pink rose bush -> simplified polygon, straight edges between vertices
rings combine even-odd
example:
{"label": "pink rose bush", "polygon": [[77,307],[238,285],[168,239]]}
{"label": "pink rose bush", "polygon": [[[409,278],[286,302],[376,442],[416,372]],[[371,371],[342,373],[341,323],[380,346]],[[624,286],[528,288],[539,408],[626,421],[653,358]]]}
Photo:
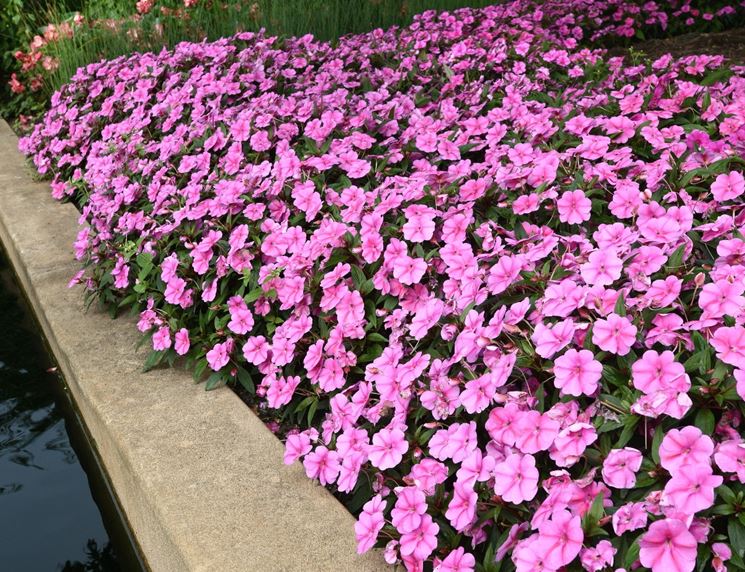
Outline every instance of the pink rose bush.
{"label": "pink rose bush", "polygon": [[105,303],[139,311],[138,328],[153,339],[149,367],[181,357],[210,388],[235,380],[256,399],[257,409],[286,438],[286,463],[301,461],[308,476],[333,489],[359,518],[355,528],[360,553],[380,545],[387,560],[415,571],[651,569],[655,572],[745,568],[745,446],[741,426],[745,409],[745,217],[742,182],[745,147],[745,72],[713,56],[667,57],[631,67],[586,43],[602,32],[624,36],[626,21],[606,14],[607,3],[516,1],[487,8],[418,16],[410,27],[346,37],[333,46],[308,36],[283,40],[253,33],[90,65],[55,95],[45,121],[20,143],[40,172],[52,175],[54,196],[79,202],[84,225],[73,248],[86,270],[75,278]]}

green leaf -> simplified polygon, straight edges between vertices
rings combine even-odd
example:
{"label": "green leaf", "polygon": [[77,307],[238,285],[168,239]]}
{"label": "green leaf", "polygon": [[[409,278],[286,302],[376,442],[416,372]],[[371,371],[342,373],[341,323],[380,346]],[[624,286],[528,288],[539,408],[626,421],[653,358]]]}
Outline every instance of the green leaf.
{"label": "green leaf", "polygon": [[382,335],[376,332],[375,332],[368,334],[366,337],[367,341],[373,342],[388,343],[388,339]]}
{"label": "green leaf", "polygon": [[681,267],[686,246],[682,245],[677,248],[669,258],[665,267],[669,271],[674,271]]}
{"label": "green leaf", "polygon": [[165,354],[165,352],[154,350],[152,350],[148,355],[143,365],[143,372],[147,372],[151,370],[157,366],[162,360]]}
{"label": "green leaf", "polygon": [[700,429],[705,435],[712,435],[715,427],[715,419],[714,415],[710,409],[701,409],[697,414],[694,421],[694,425]]}
{"label": "green leaf", "polygon": [[659,448],[664,435],[663,429],[662,425],[658,425],[655,430],[654,436],[652,442],[652,446],[651,451],[653,460],[658,464],[660,463]]}
{"label": "green leaf", "polygon": [[249,304],[255,301],[263,295],[263,289],[260,287],[258,287],[253,289],[248,293],[244,299],[247,304]]}
{"label": "green leaf", "polygon": [[312,401],[308,410],[307,421],[309,426],[311,424],[314,416],[318,407],[319,402],[317,398]]}
{"label": "green leaf", "polygon": [[637,538],[628,549],[625,554],[624,561],[624,567],[627,569],[631,569],[633,564],[637,561],[639,557],[640,547]]}
{"label": "green leaf", "polygon": [[736,519],[732,518],[728,522],[728,536],[733,552],[740,554],[745,554],[745,526]]}
{"label": "green leaf", "polygon": [[239,367],[237,369],[237,376],[238,380],[245,389],[251,394],[255,394],[255,385],[251,376],[249,372],[245,368]]}
{"label": "green leaf", "polygon": [[637,425],[639,424],[640,418],[636,416],[628,416],[625,426],[615,445],[616,448],[621,448],[625,446],[631,439],[634,435],[636,431]]}
{"label": "green leaf", "polygon": [[624,317],[626,316],[626,303],[624,294],[620,293],[614,307],[614,312],[618,315]]}
{"label": "green leaf", "polygon": [[216,372],[214,372],[207,378],[206,383],[205,390],[209,391],[225,385],[227,382],[226,376],[217,370]]}

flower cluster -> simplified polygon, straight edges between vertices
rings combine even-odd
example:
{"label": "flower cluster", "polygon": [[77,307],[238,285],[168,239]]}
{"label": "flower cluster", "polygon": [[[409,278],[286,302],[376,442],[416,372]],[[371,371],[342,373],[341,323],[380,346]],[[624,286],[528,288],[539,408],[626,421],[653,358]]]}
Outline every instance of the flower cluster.
{"label": "flower cluster", "polygon": [[183,356],[209,388],[234,379],[259,398],[262,410],[286,436],[286,463],[301,460],[308,475],[342,495],[359,518],[355,528],[360,552],[384,544],[386,558],[414,571],[462,572],[516,568],[519,572],[650,568],[655,572],[690,572],[697,566],[745,568],[745,444],[741,430],[745,393],[745,179],[745,70],[726,68],[721,57],[693,56],[632,66],[579,43],[590,30],[613,29],[613,20],[598,22],[593,2],[517,0],[484,9],[422,14],[410,27],[346,37],[333,46],[307,36],[285,40],[253,34],[89,65],[53,98],[51,111],[21,146],[42,173],[52,174],[54,197],[79,201],[85,224],[73,248],[87,268],[75,277],[104,302],[139,310],[138,328],[153,337],[148,367]]}

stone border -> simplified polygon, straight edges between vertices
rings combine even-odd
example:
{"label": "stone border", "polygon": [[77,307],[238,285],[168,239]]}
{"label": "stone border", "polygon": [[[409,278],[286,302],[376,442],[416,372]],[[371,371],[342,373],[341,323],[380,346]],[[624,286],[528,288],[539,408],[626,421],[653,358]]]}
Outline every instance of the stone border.
{"label": "stone border", "polygon": [[283,464],[283,445],[228,387],[208,392],[184,371],[165,369],[142,373],[145,351],[134,351],[139,335],[131,318],[112,319],[93,309],[83,312],[81,290],[66,287],[77,266],[70,249],[78,229],[78,213],[72,205],[61,205],[52,199],[48,185],[31,181],[31,173],[17,149],[17,139],[5,121],[0,120],[0,238],[67,382],[148,566],[154,571],[256,572],[325,571],[390,572],[379,551],[357,556],[352,517],[330,493],[307,478],[298,462],[289,468]]}

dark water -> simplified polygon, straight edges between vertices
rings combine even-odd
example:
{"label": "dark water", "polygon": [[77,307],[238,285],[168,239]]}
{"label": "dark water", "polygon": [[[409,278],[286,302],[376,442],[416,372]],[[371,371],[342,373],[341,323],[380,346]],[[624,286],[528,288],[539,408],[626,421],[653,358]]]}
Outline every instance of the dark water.
{"label": "dark water", "polygon": [[55,371],[36,325],[14,283],[12,273],[4,260],[0,260],[0,570],[10,572],[140,572],[142,567],[128,532],[90,448],[61,378]]}

